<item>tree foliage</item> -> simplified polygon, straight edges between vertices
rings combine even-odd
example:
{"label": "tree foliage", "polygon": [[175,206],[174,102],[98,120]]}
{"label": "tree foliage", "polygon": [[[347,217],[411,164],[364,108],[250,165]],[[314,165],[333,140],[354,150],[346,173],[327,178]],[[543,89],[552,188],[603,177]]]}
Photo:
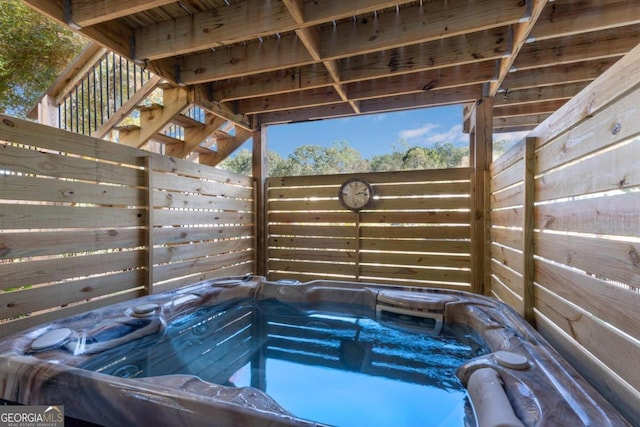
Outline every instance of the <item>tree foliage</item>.
{"label": "tree foliage", "polygon": [[[342,173],[375,172],[462,167],[468,166],[469,151],[468,147],[457,147],[450,143],[436,144],[432,147],[416,146],[410,147],[406,144],[402,144],[403,150],[394,147],[393,153],[375,156],[370,159],[364,159],[360,153],[345,141],[339,141],[328,147],[314,145],[303,145],[298,147],[286,159],[272,151],[268,151],[268,162],[269,176],[293,176],[335,174]],[[251,152],[246,149],[242,149],[234,156],[221,163],[219,167],[247,175],[251,174],[252,163]]]}
{"label": "tree foliage", "polygon": [[24,117],[67,65],[79,52],[86,42],[81,38],[55,22],[28,8],[20,0],[1,0],[0,5],[0,110],[18,116]]}

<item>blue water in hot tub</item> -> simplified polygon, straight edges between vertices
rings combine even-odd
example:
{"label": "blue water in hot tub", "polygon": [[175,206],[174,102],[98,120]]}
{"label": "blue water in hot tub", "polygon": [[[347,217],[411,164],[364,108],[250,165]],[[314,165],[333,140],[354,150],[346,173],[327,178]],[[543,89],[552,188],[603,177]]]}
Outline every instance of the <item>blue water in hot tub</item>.
{"label": "blue water in hot tub", "polygon": [[145,377],[172,374],[195,375],[206,381],[234,387],[252,386],[263,390],[289,412],[298,417],[336,426],[466,426],[475,424],[466,392],[454,374],[456,369],[469,359],[485,353],[485,348],[475,335],[462,328],[445,328],[436,337],[419,329],[420,320],[396,318],[379,321],[326,308],[319,310],[267,301],[259,302],[252,301],[225,307],[204,308],[172,320],[162,338],[151,341],[138,340],[95,356],[85,364],[84,368],[108,374],[126,377]]}

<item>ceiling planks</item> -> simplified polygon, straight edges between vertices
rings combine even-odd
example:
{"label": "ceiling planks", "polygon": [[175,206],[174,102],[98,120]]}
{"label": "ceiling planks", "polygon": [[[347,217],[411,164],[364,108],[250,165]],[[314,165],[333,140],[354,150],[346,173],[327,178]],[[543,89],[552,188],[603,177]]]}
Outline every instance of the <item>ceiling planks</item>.
{"label": "ceiling planks", "polygon": [[423,0],[419,1],[359,0],[347,1],[319,0],[184,0],[180,2],[164,0],[67,0],[24,0],[28,5],[77,30],[106,47],[146,65],[163,78],[182,86],[193,86],[193,101],[217,116],[248,131],[264,124],[311,120],[459,103],[471,104],[481,96],[494,95],[494,130],[531,129],[640,42],[640,10],[636,0]]}

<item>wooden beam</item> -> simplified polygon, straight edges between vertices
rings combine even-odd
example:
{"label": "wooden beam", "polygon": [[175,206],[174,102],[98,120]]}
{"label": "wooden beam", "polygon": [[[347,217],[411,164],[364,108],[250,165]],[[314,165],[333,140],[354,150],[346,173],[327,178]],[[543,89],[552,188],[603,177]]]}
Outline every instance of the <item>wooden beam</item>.
{"label": "wooden beam", "polygon": [[335,59],[358,55],[451,37],[498,27],[503,27],[520,22],[526,14],[526,8],[517,1],[491,1],[475,2],[472,8],[466,0],[449,0],[445,2],[424,2],[422,6],[418,5],[399,9],[394,13],[381,13],[375,17],[346,21],[324,28],[320,33],[321,56],[325,59]]}
{"label": "wooden beam", "polygon": [[497,132],[503,131],[504,132],[509,132],[511,128],[531,128],[536,126],[541,123],[550,116],[550,112],[546,114],[538,114],[521,116],[505,117],[494,117],[493,121],[494,131]]}
{"label": "wooden beam", "polygon": [[636,0],[584,0],[579,2],[571,1],[557,1],[549,2],[543,11],[529,37],[528,41],[538,41],[621,27],[640,23],[640,9]]}
{"label": "wooden beam", "polygon": [[[55,104],[60,105],[64,100],[76,87],[85,77],[107,52],[107,50],[103,48],[96,49],[88,49],[91,51],[95,51],[91,57],[85,57],[81,54],[77,59],[84,58],[84,63],[77,62],[77,67],[72,67],[69,72],[64,74],[63,80],[65,84],[62,87],[50,88],[48,92],[55,91]],[[99,46],[95,43],[91,43],[92,46]]]}
{"label": "wooden beam", "polygon": [[[180,82],[188,85],[222,79],[249,75],[258,72],[265,72],[314,63],[313,59],[303,44],[294,36],[289,35],[278,39],[269,39],[262,42],[257,41],[249,43],[245,46],[237,46],[185,57],[178,62],[179,74],[176,79]],[[174,69],[174,65],[170,65],[169,69]]]}
{"label": "wooden beam", "polygon": [[[314,2],[323,4],[325,9],[319,9],[320,5],[315,4],[303,6],[292,1],[288,10],[284,2],[265,2],[261,0],[247,0],[167,21],[142,27],[135,30],[136,49],[140,58],[155,60],[195,52],[292,31],[302,27],[308,27],[322,23],[344,19],[359,13],[371,12],[399,3],[386,0],[376,0],[354,9],[352,2],[341,2],[338,6],[326,1]],[[311,18],[297,22],[295,17]]]}
{"label": "wooden beam", "polygon": [[116,19],[174,2],[176,0],[138,0],[134,1],[128,0],[70,0],[71,22],[81,28]]}
{"label": "wooden beam", "polygon": [[[422,108],[470,102],[480,97],[482,91],[480,85],[470,85],[472,86],[459,87],[448,90],[437,90],[412,94],[364,100],[359,103],[362,114],[371,114],[410,108]],[[271,124],[304,121],[355,115],[349,104],[343,102],[322,106],[289,110],[282,110],[259,114],[260,122],[264,124]]]}
{"label": "wooden beam", "polygon": [[389,96],[396,94],[420,93],[426,91],[437,90],[487,82],[495,77],[496,66],[494,60],[486,61],[413,73],[397,75],[390,77],[350,83],[345,87],[350,98],[359,100]]}
{"label": "wooden beam", "polygon": [[565,104],[568,100],[556,100],[552,101],[545,101],[536,103],[532,103],[520,105],[516,104],[514,105],[496,106],[493,111],[494,117],[526,116],[538,114],[547,114],[552,113]]}
{"label": "wooden beam", "polygon": [[[40,103],[33,108],[26,116],[31,119],[38,119],[38,107],[43,101],[52,106],[57,106],[62,98],[63,99],[79,80],[83,78],[91,66],[95,64],[100,57],[106,53],[106,49],[95,42],[89,42],[77,56],[56,79],[54,83],[48,88],[46,93]],[[39,123],[45,123],[43,120]],[[44,100],[45,97],[49,99]]]}
{"label": "wooden beam", "polygon": [[562,100],[568,100],[577,94],[587,86],[590,82],[580,82],[576,83],[562,84],[554,86],[545,86],[537,88],[524,89],[520,90],[510,90],[496,94],[494,102],[494,106],[503,106],[515,104],[523,105],[521,104],[536,103],[545,101]]}
{"label": "wooden beam", "polygon": [[[341,83],[345,84],[386,77],[391,72],[395,76],[419,72],[482,62],[491,62],[505,55],[508,49],[507,32],[502,28],[475,33],[469,36],[457,36],[434,42],[423,43],[407,47],[400,50],[381,52],[339,61]],[[277,70],[248,77],[232,78],[215,82],[215,98],[221,101],[252,97],[264,96],[332,85],[335,81],[323,64],[314,63],[309,65],[283,70]],[[447,68],[445,72],[451,72],[453,68]],[[351,88],[344,89],[349,92]]]}
{"label": "wooden beam", "polygon": [[[314,60],[321,61],[318,31],[316,27],[311,28],[301,28],[296,30],[296,34],[305,46]],[[327,61],[322,61],[333,81],[332,87],[342,101],[348,102],[352,107],[357,114],[359,110],[357,103],[350,100],[340,84],[340,72],[336,60],[329,60]],[[302,2],[298,0],[283,0],[283,2],[290,12],[292,16],[298,25],[302,25],[304,22],[302,7]]]}
{"label": "wooden beam", "polygon": [[135,109],[155,89],[162,79],[160,76],[152,75],[136,92],[129,100],[125,103],[107,120],[93,132],[92,136],[98,138],[102,138],[106,135]]}
{"label": "wooden beam", "polygon": [[627,53],[637,45],[640,38],[640,26],[634,25],[615,29],[610,29],[584,34],[580,34],[559,39],[544,40],[527,44],[523,49],[514,63],[514,69],[519,70],[533,69],[545,66],[563,64],[618,57]]}
{"label": "wooden beam", "polygon": [[223,102],[246,98],[258,97],[309,89],[330,86],[334,81],[323,64],[313,64],[306,66],[296,67],[263,73],[258,73],[250,76],[217,81],[213,85],[213,96],[218,100]]}
{"label": "wooden beam", "polygon": [[164,128],[172,119],[176,115],[183,111],[190,103],[190,99],[189,92],[183,88],[171,88],[163,90],[163,108],[141,111],[140,118],[140,128],[129,132],[121,133],[120,140],[120,144],[137,147],[141,147],[156,134]]}
{"label": "wooden beam", "polygon": [[199,158],[199,162],[210,166],[216,166],[225,159],[245,142],[253,136],[253,132],[240,128],[236,128],[236,132],[235,136],[225,135],[221,132],[217,132],[216,141],[216,152],[209,154],[200,154]]}
{"label": "wooden beam", "polygon": [[337,104],[333,104],[326,106],[306,108],[287,111],[279,111],[260,114],[258,115],[260,123],[265,124],[272,124],[315,120],[339,117],[350,116],[356,114],[348,103],[344,102]]}
{"label": "wooden beam", "polygon": [[503,82],[502,89],[517,90],[562,84],[592,81],[617,61],[621,56],[606,59],[565,64],[521,71],[510,72]]}
{"label": "wooden beam", "polygon": [[[364,34],[361,28],[350,22],[341,24],[321,31],[319,37],[319,52],[322,60],[331,60],[402,47],[423,42],[434,41],[458,35],[503,27],[508,24],[520,21],[525,10],[515,2],[509,2],[510,7],[502,8],[497,2],[481,3],[482,9],[469,8],[465,0],[446,1],[445,6],[434,6],[441,3],[430,3],[426,11],[413,8],[401,9],[402,17],[397,17],[393,14],[380,14],[379,26],[390,25],[389,33],[382,37],[375,36],[373,42],[368,40],[372,34]],[[189,55],[180,62],[180,81],[186,84],[190,84],[241,76],[255,73],[300,66],[316,62],[300,42],[296,33],[274,40],[270,39],[261,42],[250,43],[246,46],[238,46],[220,51]],[[391,59],[388,66],[394,69],[409,65]],[[415,61],[432,62],[422,53],[415,56]],[[463,14],[453,22],[448,14],[456,11]],[[173,63],[161,67],[168,71],[174,67]],[[413,31],[403,29],[405,24],[414,26]],[[342,75],[341,80],[349,79]],[[430,7],[439,8],[432,11]],[[417,16],[411,15],[412,10]]]}
{"label": "wooden beam", "polygon": [[153,226],[154,222],[154,182],[153,159],[151,154],[144,157],[145,167],[145,182],[146,190],[145,194],[146,214],[146,223],[145,244],[146,248],[145,255],[145,277],[144,292],[147,296],[153,293],[154,275],[154,230]]}
{"label": "wooden beam", "polygon": [[247,100],[240,100],[237,104],[239,110],[246,114],[253,114],[263,112],[282,110],[288,110],[298,108],[303,108],[312,105],[318,106],[336,103],[345,101],[336,92],[333,86],[328,87],[266,97],[254,98]]}
{"label": "wooden beam", "polygon": [[502,27],[461,36],[451,37],[446,39],[426,42],[411,45],[398,49],[393,49],[357,56],[341,61],[341,77],[343,82],[351,82],[400,74],[466,64],[501,58],[508,54],[509,49],[507,28]]}
{"label": "wooden beam", "polygon": [[506,133],[523,132],[527,132],[527,133],[533,130],[540,123],[536,123],[534,124],[517,126],[509,127],[494,127],[493,132],[494,130],[494,134]]}
{"label": "wooden beam", "polygon": [[440,90],[426,91],[419,93],[395,96],[366,100],[361,101],[360,105],[362,113],[374,113],[404,109],[431,107],[469,102],[479,98],[482,94],[482,89],[481,85],[468,85],[470,86],[458,87],[446,90]]}
{"label": "wooden beam", "polygon": [[463,104],[463,133],[472,133],[475,128],[475,102],[471,102]]}
{"label": "wooden beam", "polygon": [[524,192],[522,229],[523,229],[523,297],[523,314],[525,319],[535,328],[535,315],[534,311],[535,303],[535,291],[534,278],[535,274],[534,257],[535,250],[534,243],[534,234],[535,178],[535,154],[536,138],[525,138],[525,152],[524,161],[525,163],[523,181]]}
{"label": "wooden beam", "polygon": [[302,11],[302,16],[307,24],[316,25],[324,23],[374,12],[389,8],[393,8],[407,4],[412,3],[412,1],[404,0],[394,1],[386,0],[348,1],[322,0],[316,0],[311,2],[304,2],[304,7]]}
{"label": "wooden beam", "polygon": [[500,64],[498,76],[497,80],[490,83],[489,96],[494,96],[498,91],[511,68],[521,49],[533,28],[543,9],[547,3],[547,0],[529,0],[529,6],[531,9],[531,13],[527,21],[518,24],[514,26],[513,43],[513,47],[510,56],[502,59]]}
{"label": "wooden beam", "polygon": [[[340,79],[342,83],[385,77],[391,73],[395,74],[412,73],[418,71],[477,62],[500,58],[508,52],[508,34],[505,28],[498,28],[472,34],[468,36],[453,37],[442,40],[408,46],[402,49],[383,51],[351,58],[347,61],[340,61]],[[260,44],[254,43],[248,46],[230,48],[223,51],[191,56],[185,59],[180,73],[181,81],[187,85],[212,80],[221,80],[246,76],[256,73],[272,72],[290,68],[303,69],[298,78],[318,75],[317,64],[310,53],[294,37],[286,36],[278,41],[270,40]],[[271,49],[271,58],[262,57]],[[294,84],[299,84],[299,80],[294,80]],[[267,79],[272,75],[268,74],[264,77]],[[322,75],[323,81],[327,77]],[[263,80],[258,81],[264,85]]]}
{"label": "wooden beam", "polygon": [[532,132],[530,136],[536,136],[541,144],[548,142],[555,136],[566,132],[569,126],[575,126],[590,118],[599,111],[630,92],[638,89],[640,82],[637,77],[640,73],[640,45],[638,45],[614,65],[608,69],[591,84],[588,89],[582,92],[561,107],[553,110],[553,114]]}
{"label": "wooden beam", "polygon": [[181,55],[268,36],[280,32],[284,33],[295,29],[296,23],[291,17],[286,7],[280,2],[265,2],[261,0],[249,0],[241,2],[236,2],[228,6],[224,6],[152,25],[145,26],[135,30],[136,50],[137,56],[151,61],[177,55]]}
{"label": "wooden beam", "polygon": [[170,155],[181,158],[186,158],[191,152],[195,150],[198,145],[222,126],[226,121],[225,119],[207,112],[205,115],[205,122],[199,126],[185,129],[184,143],[180,151],[173,154],[167,153]]}
{"label": "wooden beam", "polygon": [[267,245],[266,240],[267,229],[266,190],[266,182],[268,174],[268,160],[267,137],[266,127],[262,127],[258,130],[253,132],[252,137],[252,174],[254,181],[254,211],[256,215],[255,226],[255,259],[254,264],[256,268],[255,274],[266,276]]}
{"label": "wooden beam", "polygon": [[471,221],[472,232],[471,253],[471,291],[481,294],[487,294],[490,288],[490,263],[488,254],[490,249],[489,234],[489,215],[488,210],[490,205],[488,191],[489,186],[488,177],[489,166],[492,160],[492,121],[492,98],[485,97],[480,99],[476,104],[474,111],[475,123],[474,132],[470,134],[471,142],[470,152],[472,168],[472,200]]}
{"label": "wooden beam", "polygon": [[230,122],[237,126],[247,130],[252,130],[252,126],[246,115],[239,114],[231,110],[227,105],[211,100],[209,95],[208,86],[204,85],[193,87],[193,103],[199,106],[205,110]]}
{"label": "wooden beam", "polygon": [[[81,34],[109,49],[126,57],[132,59],[130,49],[130,38],[132,31],[129,27],[117,21],[114,21],[107,24],[100,24],[79,30]],[[68,23],[63,10],[61,2],[46,0],[22,0],[26,5],[43,14],[51,18],[65,26],[74,30],[78,30]]]}
{"label": "wooden beam", "polygon": [[83,77],[86,73],[88,69],[87,64],[94,65],[100,57],[102,57],[106,52],[105,48],[94,42],[90,42],[73,61],[48,89],[47,94],[57,99],[62,93],[68,92],[69,82],[77,82],[77,79]]}

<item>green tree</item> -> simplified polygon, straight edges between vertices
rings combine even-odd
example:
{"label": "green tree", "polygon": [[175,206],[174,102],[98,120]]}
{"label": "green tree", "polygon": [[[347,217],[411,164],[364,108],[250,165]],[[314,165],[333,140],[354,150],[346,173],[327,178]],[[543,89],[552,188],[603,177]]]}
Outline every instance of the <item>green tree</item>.
{"label": "green tree", "polygon": [[[349,146],[347,142],[335,142],[331,147],[325,147],[314,145],[304,145],[297,148],[285,160],[273,151],[269,151],[268,158],[268,176],[289,176],[316,175],[359,172],[377,172],[407,170],[448,168],[465,166],[469,153],[468,147],[456,147],[451,143],[437,144],[432,147],[427,147],[402,145],[403,151],[395,147],[393,153],[375,156],[368,160],[363,159],[358,151]],[[237,154],[221,163],[220,167],[250,176],[252,162],[250,150],[242,149]]]}
{"label": "green tree", "polygon": [[365,172],[369,170],[368,162],[364,160],[359,152],[348,145],[346,141],[335,142],[329,147],[325,147],[314,145],[304,145],[296,148],[288,158],[289,167],[284,169],[288,175],[295,176],[321,174],[330,174],[354,172]]}
{"label": "green tree", "polygon": [[[249,176],[252,175],[252,152],[245,148],[243,148],[234,155],[229,157],[219,164],[220,168]],[[268,151],[268,170],[269,176],[286,176],[290,168],[286,159],[284,159],[277,153],[273,151]]]}
{"label": "green tree", "polygon": [[235,172],[241,174],[250,176],[252,173],[252,154],[250,150],[243,148],[236,154],[232,156],[228,157],[224,160],[218,165],[219,168]]}
{"label": "green tree", "polygon": [[442,168],[444,164],[438,152],[432,149],[424,147],[412,147],[407,151],[403,157],[403,170],[432,169]]}
{"label": "green tree", "polygon": [[463,161],[469,154],[469,150],[468,146],[462,147],[457,147],[450,143],[443,143],[445,144],[436,143],[432,149],[432,150],[436,152],[438,157],[439,157],[442,165],[441,167],[447,168],[458,167],[462,166]]}
{"label": "green tree", "polygon": [[403,166],[403,160],[404,154],[398,151],[394,151],[393,153],[389,154],[378,155],[373,157],[369,160],[370,170],[372,172],[378,172],[395,171],[402,170]]}
{"label": "green tree", "polygon": [[24,117],[67,65],[79,52],[86,41],[55,22],[28,8],[20,0],[1,0],[0,5],[0,111]]}

